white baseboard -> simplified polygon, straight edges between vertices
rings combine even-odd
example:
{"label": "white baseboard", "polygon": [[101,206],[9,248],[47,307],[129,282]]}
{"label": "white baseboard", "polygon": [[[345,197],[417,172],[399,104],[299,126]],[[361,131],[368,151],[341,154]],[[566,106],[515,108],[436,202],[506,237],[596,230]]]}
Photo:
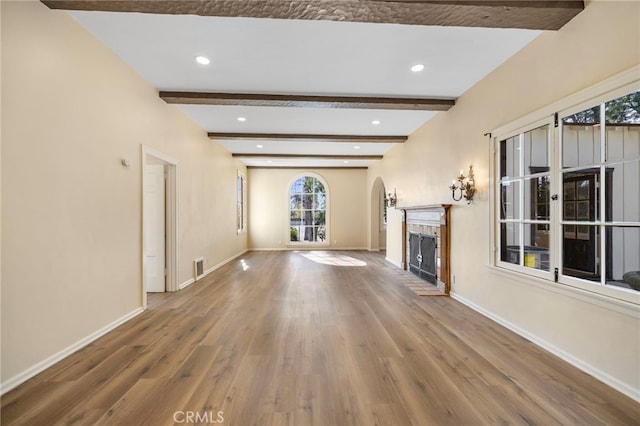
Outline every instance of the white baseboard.
{"label": "white baseboard", "polygon": [[[245,250],[219,263],[204,271],[202,276],[198,280],[198,281],[202,279],[212,272],[216,270],[237,258],[248,252],[250,250],[246,249]],[[195,278],[192,278],[179,285],[179,290],[181,290],[192,284],[196,282]]]}
{"label": "white baseboard", "polygon": [[192,278],[184,282],[178,286],[178,289],[181,290],[193,283],[196,282],[195,278]]}
{"label": "white baseboard", "polygon": [[[57,353],[40,362],[17,375],[0,384],[0,396],[18,386],[63,359],[89,344],[95,340],[145,311],[140,307],[80,340]],[[245,250],[217,264],[205,271],[203,277],[249,251]],[[191,279],[179,285],[179,289],[182,289],[196,281],[193,277]]]}
{"label": "white baseboard", "polygon": [[450,296],[454,299],[523,337],[571,364],[577,368],[591,375],[599,380],[638,402],[640,402],[640,389],[636,389],[581,360],[569,353],[513,324],[506,320],[492,313],[459,295],[451,292]]}
{"label": "white baseboard", "polygon": [[52,366],[56,363],[65,358],[121,325],[135,317],[144,311],[142,307],[139,307],[102,328],[94,332],[82,339],[31,367],[19,374],[9,379],[0,385],[0,395],[2,395],[30,379],[39,373]]}

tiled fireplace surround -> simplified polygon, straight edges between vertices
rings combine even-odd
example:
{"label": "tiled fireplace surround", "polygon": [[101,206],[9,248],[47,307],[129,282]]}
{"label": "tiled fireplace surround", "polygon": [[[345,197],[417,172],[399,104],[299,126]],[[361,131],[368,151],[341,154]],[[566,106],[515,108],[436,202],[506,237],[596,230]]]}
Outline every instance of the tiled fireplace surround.
{"label": "tiled fireplace surround", "polygon": [[437,280],[436,284],[439,290],[445,294],[449,294],[450,290],[450,217],[449,209],[452,205],[437,205],[433,206],[426,206],[408,207],[403,209],[403,231],[404,235],[403,244],[403,266],[405,270],[409,270],[410,259],[409,240],[410,233],[424,234],[429,235],[435,235],[437,244],[436,253],[436,268]]}

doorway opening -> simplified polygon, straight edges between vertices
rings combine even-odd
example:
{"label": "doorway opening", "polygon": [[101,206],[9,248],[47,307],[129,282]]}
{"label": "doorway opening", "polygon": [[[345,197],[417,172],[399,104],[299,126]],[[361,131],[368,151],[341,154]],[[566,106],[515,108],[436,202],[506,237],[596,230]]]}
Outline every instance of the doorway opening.
{"label": "doorway opening", "polygon": [[163,153],[142,145],[142,277],[142,301],[143,309],[147,308],[147,292],[178,291],[177,278],[177,161]]}
{"label": "doorway opening", "polygon": [[374,180],[371,192],[371,198],[369,244],[369,251],[375,251],[386,252],[387,234],[387,216],[386,193],[384,184],[381,178],[379,177]]}

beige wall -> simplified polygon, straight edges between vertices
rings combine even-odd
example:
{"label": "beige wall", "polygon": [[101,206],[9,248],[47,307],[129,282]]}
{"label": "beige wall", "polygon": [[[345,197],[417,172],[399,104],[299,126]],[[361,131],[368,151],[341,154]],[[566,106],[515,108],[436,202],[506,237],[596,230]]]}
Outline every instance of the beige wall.
{"label": "beige wall", "polygon": [[[473,164],[480,192],[472,205],[456,204],[452,209],[452,275],[456,278],[451,290],[458,297],[506,323],[629,394],[640,395],[640,323],[636,315],[624,313],[553,290],[551,285],[535,286],[531,280],[518,281],[490,270],[489,141],[483,134],[640,63],[640,2],[597,2],[588,2],[586,9],[559,31],[544,33],[462,96],[450,111],[438,115],[415,132],[405,144],[394,148],[383,160],[369,169],[368,184],[370,189],[376,178],[381,177],[388,188],[397,187],[399,206],[451,203],[448,187],[460,168]],[[401,261],[401,244],[393,244],[394,237],[390,234],[387,255],[395,264]],[[400,221],[400,215],[391,215],[390,220]]]}
{"label": "beige wall", "polygon": [[[295,179],[307,173],[303,170],[283,169],[248,169],[249,245],[251,249],[284,249],[293,247],[287,245],[289,234],[288,189]],[[367,223],[366,218],[368,194],[367,187],[367,170],[324,169],[313,172],[326,182],[329,201],[328,219],[329,223],[329,248],[339,248],[364,249],[367,245]]]}
{"label": "beige wall", "polygon": [[[177,108],[160,101],[155,90],[64,12],[52,11],[39,2],[2,2],[2,366],[2,384],[141,307],[141,144],[146,145],[178,160],[179,205],[178,212],[178,284],[192,278],[192,259],[205,256],[207,269],[246,250],[246,234],[235,235],[235,182],[237,169],[245,170],[224,148],[208,139],[204,131],[185,117]],[[129,169],[119,163],[124,157],[132,163]]]}

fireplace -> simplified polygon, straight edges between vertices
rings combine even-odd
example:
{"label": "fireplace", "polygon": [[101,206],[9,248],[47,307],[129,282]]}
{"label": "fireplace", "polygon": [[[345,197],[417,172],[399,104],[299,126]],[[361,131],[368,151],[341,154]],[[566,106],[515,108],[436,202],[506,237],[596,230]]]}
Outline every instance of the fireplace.
{"label": "fireplace", "polygon": [[421,234],[409,232],[409,258],[408,256],[409,271],[433,284],[437,284],[437,255],[436,251],[437,243],[437,239],[436,235]]}
{"label": "fireplace", "polygon": [[405,236],[403,240],[403,265],[405,269],[434,285],[444,294],[449,294],[450,288],[449,270],[450,260],[450,216],[449,211],[450,205],[439,205],[435,206],[422,206],[403,209],[404,221],[403,231]]}

